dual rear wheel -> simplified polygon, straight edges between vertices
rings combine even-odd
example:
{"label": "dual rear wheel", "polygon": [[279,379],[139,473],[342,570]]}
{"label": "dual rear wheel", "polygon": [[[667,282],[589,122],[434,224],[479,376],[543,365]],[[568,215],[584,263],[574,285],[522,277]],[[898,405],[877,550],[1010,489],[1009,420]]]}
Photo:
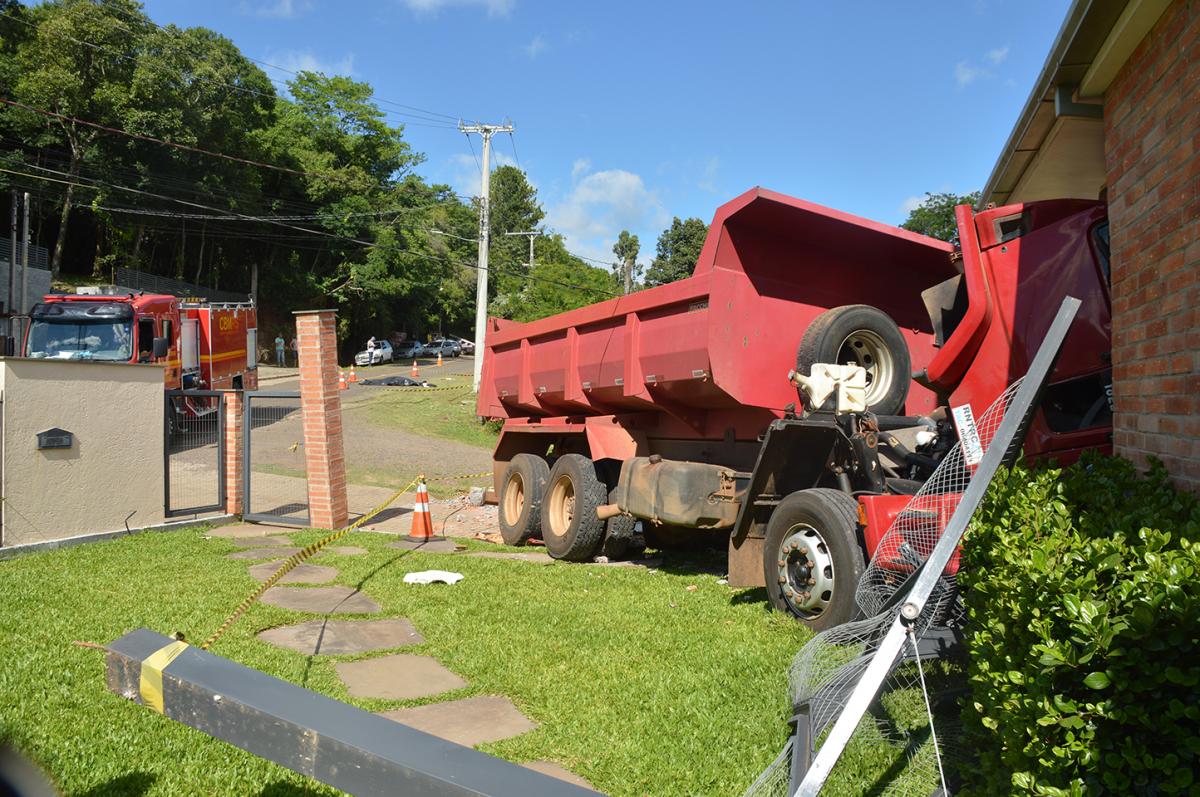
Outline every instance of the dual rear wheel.
{"label": "dual rear wheel", "polygon": [[558,457],[551,468],[542,457],[531,454],[517,454],[510,462],[505,472],[499,499],[501,536],[508,545],[521,545],[532,537],[540,537],[552,558],[569,561],[589,561],[603,547],[604,554],[612,556],[623,552],[632,533],[632,519],[619,517],[604,521],[597,517],[596,508],[608,502],[609,491],[597,475],[594,462],[581,454],[566,454]]}

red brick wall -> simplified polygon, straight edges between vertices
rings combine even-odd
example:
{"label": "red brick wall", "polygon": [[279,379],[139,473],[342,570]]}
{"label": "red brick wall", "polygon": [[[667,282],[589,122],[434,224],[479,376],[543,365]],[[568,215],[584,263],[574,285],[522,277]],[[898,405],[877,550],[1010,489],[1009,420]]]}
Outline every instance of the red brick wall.
{"label": "red brick wall", "polygon": [[348,524],[348,503],[337,362],[336,313],[330,310],[296,312],[296,322],[299,353],[300,387],[305,446],[310,524],[316,528],[338,529]]}
{"label": "red brick wall", "polygon": [[1150,455],[1161,459],[1179,485],[1200,492],[1200,162],[1200,0],[1175,0],[1126,63],[1105,95],[1107,185],[1111,226],[1115,429],[1115,451],[1144,467]]}

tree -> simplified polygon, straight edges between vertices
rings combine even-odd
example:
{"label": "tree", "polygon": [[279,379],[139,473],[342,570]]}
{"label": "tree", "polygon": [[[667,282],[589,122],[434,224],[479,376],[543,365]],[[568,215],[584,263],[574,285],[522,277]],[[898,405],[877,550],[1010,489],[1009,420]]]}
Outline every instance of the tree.
{"label": "tree", "polygon": [[517,296],[523,290],[529,270],[528,261],[529,244],[527,237],[507,234],[537,231],[544,218],[544,211],[537,199],[536,189],[529,183],[525,174],[515,167],[506,165],[493,170],[490,185],[489,227],[490,240],[489,263],[496,265],[489,275],[489,295],[492,299],[492,307],[501,315],[509,317]]}
{"label": "tree", "polygon": [[616,294],[619,288],[616,280],[610,272],[587,264],[567,251],[561,235],[551,234],[539,238],[536,243],[536,263],[529,275],[519,296],[514,299],[511,318],[518,321],[532,321],[610,298]]}
{"label": "tree", "polygon": [[[30,11],[37,32],[21,46],[17,59],[20,73],[12,90],[17,101],[69,117],[120,128],[129,97],[129,89],[136,60],[152,25],[133,0],[108,0],[102,4],[86,0],[52,0]],[[18,126],[39,146],[65,145],[69,159],[59,227],[51,261],[52,279],[58,279],[75,188],[84,161],[91,153],[100,131],[65,118],[52,118],[17,109],[12,113]]]}
{"label": "tree", "polygon": [[621,280],[623,284],[624,293],[629,294],[632,290],[632,285],[635,277],[640,275],[640,270],[636,262],[640,247],[638,236],[630,234],[628,230],[622,230],[613,248],[614,253],[618,258],[618,262],[613,265],[614,271],[621,273]]}
{"label": "tree", "polygon": [[904,229],[956,244],[958,240],[958,235],[954,212],[955,207],[962,204],[975,205],[980,200],[980,193],[977,191],[966,195],[958,195],[951,193],[926,193],[925,198],[917,207],[910,212],[908,218],[898,226]]}
{"label": "tree", "polygon": [[699,218],[689,218],[682,221],[675,216],[670,226],[661,233],[656,244],[656,255],[646,272],[646,283],[652,285],[666,284],[690,276],[694,269],[708,232],[708,226]]}

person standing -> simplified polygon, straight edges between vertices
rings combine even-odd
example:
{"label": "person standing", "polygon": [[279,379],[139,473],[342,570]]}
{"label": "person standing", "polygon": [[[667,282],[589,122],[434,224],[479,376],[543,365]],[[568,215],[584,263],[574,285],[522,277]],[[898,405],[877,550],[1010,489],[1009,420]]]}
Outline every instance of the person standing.
{"label": "person standing", "polygon": [[281,334],[278,334],[274,341],[275,345],[276,361],[277,366],[282,368],[286,366],[285,355],[285,341]]}
{"label": "person standing", "polygon": [[376,340],[374,336],[371,336],[367,342],[366,347],[368,355],[368,365],[374,365],[374,355],[376,348]]}
{"label": "person standing", "polygon": [[294,335],[290,344],[292,355],[293,364],[298,368],[298,340]]}

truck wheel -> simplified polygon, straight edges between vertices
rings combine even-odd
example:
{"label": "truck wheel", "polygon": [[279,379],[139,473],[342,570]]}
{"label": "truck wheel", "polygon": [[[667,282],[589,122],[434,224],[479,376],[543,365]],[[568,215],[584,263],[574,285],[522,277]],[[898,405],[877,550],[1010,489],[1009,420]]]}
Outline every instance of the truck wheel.
{"label": "truck wheel", "polygon": [[[636,529],[637,519],[627,515],[617,515],[606,520],[604,538],[599,552],[610,559],[618,559],[626,555],[633,539]],[[615,488],[609,493],[608,500],[609,504],[615,503],[617,490]]]}
{"label": "truck wheel", "polygon": [[541,505],[549,475],[549,467],[544,459],[532,454],[522,453],[514,456],[504,473],[499,500],[499,528],[504,542],[509,545],[522,545],[529,537],[538,535],[541,527]]}
{"label": "truck wheel", "polygon": [[864,556],[857,542],[856,525],[857,512],[855,500],[838,490],[818,488],[799,491],[786,496],[774,511],[768,524],[764,549],[764,571],[766,587],[771,605],[779,611],[789,613],[817,632],[848,622],[855,615],[855,592],[864,568]]}
{"label": "truck wheel", "polygon": [[566,454],[559,457],[550,471],[546,493],[541,509],[541,530],[547,551],[553,558],[570,561],[589,561],[593,555],[604,534],[605,522],[596,517],[596,509],[606,502],[608,493],[603,483],[597,478],[593,462],[581,454]]}
{"label": "truck wheel", "polygon": [[830,309],[818,316],[805,332],[797,353],[796,371],[808,377],[813,363],[857,364],[867,371],[867,387],[866,402],[869,410],[880,415],[902,415],[911,380],[911,359],[908,347],[896,323],[883,311],[867,305],[850,305]]}

